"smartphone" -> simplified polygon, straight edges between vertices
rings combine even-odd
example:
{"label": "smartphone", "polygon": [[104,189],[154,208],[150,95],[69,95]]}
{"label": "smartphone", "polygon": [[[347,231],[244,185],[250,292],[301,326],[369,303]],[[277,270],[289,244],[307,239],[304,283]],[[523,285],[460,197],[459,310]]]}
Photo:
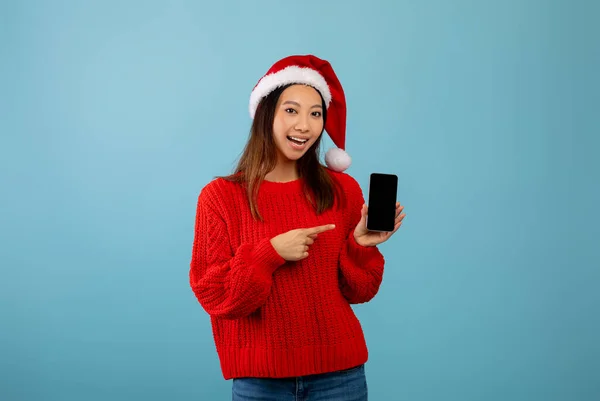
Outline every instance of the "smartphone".
{"label": "smartphone", "polygon": [[367,229],[371,231],[386,232],[390,232],[394,230],[396,214],[397,191],[398,181],[397,175],[392,174],[374,173],[370,175],[368,198],[368,202]]}

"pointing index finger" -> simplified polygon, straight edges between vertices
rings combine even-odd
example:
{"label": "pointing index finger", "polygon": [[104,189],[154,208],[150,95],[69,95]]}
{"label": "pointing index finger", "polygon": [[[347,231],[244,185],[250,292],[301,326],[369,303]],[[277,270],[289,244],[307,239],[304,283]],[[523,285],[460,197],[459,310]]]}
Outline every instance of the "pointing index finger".
{"label": "pointing index finger", "polygon": [[324,225],[307,229],[306,232],[307,235],[313,235],[321,233],[335,228],[335,224],[327,224],[329,225]]}

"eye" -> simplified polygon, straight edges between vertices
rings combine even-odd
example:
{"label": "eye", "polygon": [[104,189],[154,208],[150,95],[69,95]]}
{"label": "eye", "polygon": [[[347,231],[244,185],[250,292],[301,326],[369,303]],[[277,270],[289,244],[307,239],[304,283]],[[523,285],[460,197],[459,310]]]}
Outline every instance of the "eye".
{"label": "eye", "polygon": [[322,113],[317,111],[316,111],[311,114],[315,117],[321,117]]}
{"label": "eye", "polygon": [[285,113],[295,113],[296,111],[296,110],[292,108],[288,108],[284,110],[287,112]]}

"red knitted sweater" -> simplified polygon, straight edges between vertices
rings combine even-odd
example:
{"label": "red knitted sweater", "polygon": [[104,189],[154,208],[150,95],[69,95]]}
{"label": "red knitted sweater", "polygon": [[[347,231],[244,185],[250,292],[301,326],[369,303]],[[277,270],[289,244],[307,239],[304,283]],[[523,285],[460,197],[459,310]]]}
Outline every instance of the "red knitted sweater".
{"label": "red knitted sweater", "polygon": [[[240,185],[220,178],[212,181],[201,192],[198,198],[195,234],[190,270],[190,285],[201,305],[211,318],[213,334],[224,378],[247,377],[289,377],[330,372],[353,367],[366,362],[368,354],[362,328],[349,304],[368,302],[377,292],[382,281],[384,258],[376,247],[362,247],[354,241],[353,231],[360,219],[360,212],[364,199],[358,183],[348,175],[327,170],[341,186],[344,199],[336,199],[335,207],[318,216],[304,196],[302,179],[285,183],[263,181],[260,188],[257,203],[264,222],[253,220],[245,191]],[[337,228],[319,235],[311,247],[307,258],[297,262],[287,262],[278,255],[269,240],[275,236],[293,229],[314,227],[334,223]]]}

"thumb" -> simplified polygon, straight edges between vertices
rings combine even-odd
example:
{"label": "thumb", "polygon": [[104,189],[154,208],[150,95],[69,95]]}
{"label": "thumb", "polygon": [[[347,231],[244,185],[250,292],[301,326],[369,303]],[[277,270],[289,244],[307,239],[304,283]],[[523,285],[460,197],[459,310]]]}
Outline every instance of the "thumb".
{"label": "thumb", "polygon": [[366,219],[368,212],[368,208],[366,204],[363,204],[361,210],[361,218],[359,222],[359,226],[364,227],[366,224]]}

